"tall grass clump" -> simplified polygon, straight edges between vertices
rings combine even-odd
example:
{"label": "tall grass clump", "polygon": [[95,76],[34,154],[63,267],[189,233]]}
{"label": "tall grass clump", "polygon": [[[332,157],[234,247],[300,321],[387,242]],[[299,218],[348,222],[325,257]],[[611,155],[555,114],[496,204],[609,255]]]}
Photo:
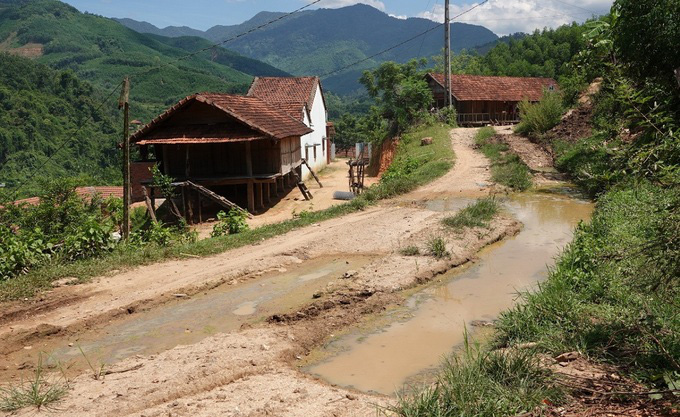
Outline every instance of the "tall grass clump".
{"label": "tall grass clump", "polygon": [[483,198],[485,199],[480,199],[466,207],[454,215],[447,217],[442,220],[443,223],[454,230],[459,231],[465,228],[480,227],[488,227],[489,223],[498,212],[499,208],[498,202],[491,198]]}
{"label": "tall grass clump", "polygon": [[554,127],[559,123],[564,112],[563,101],[559,93],[554,92],[544,91],[541,101],[536,103],[531,103],[527,100],[520,102],[519,106],[520,118],[520,122],[515,128],[515,132],[523,135],[536,134],[541,134],[546,132]]}
{"label": "tall grass clump", "polygon": [[510,152],[507,145],[495,139],[495,130],[490,126],[479,129],[474,139],[476,145],[480,150],[491,162],[491,175],[494,182],[504,185],[518,191],[523,191],[531,187],[532,183],[532,177],[529,169],[518,156]]}
{"label": "tall grass clump", "polygon": [[680,190],[663,188],[646,183],[634,187],[610,191],[601,198],[591,223],[579,225],[573,241],[558,260],[548,279],[536,291],[524,293],[519,304],[501,316],[498,325],[498,343],[505,346],[527,341],[538,342],[543,349],[555,353],[578,350],[593,358],[619,365],[649,382],[664,385],[680,380],[680,318],[678,311],[680,302]]}
{"label": "tall grass clump", "polygon": [[26,407],[34,407],[39,410],[52,408],[54,404],[60,401],[68,393],[68,386],[67,382],[51,381],[45,374],[42,356],[40,354],[35,372],[30,379],[19,384],[6,387],[0,387],[0,411],[9,412],[13,412]]}
{"label": "tall grass clump", "polygon": [[469,346],[467,340],[462,354],[446,360],[435,384],[429,388],[400,396],[396,405],[387,410],[401,417],[428,417],[432,416],[447,417],[472,416],[513,416],[532,411],[541,406],[544,402],[559,403],[563,400],[563,392],[554,382],[551,372],[540,366],[537,359],[529,352],[516,350],[500,351],[491,351]]}

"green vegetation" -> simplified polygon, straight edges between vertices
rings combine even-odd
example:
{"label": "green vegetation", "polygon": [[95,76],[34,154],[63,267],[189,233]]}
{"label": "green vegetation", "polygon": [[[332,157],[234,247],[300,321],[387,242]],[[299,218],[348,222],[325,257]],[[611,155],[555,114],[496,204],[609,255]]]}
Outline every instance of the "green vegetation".
{"label": "green vegetation", "polygon": [[559,123],[564,112],[561,96],[557,93],[545,91],[541,101],[536,103],[531,103],[526,100],[520,102],[519,107],[521,121],[514,129],[516,133],[527,135],[539,135],[545,133],[554,127]]}
{"label": "green vegetation", "polygon": [[[475,357],[465,356],[459,361],[445,364],[439,384],[433,388],[404,397],[395,411],[403,416],[456,415],[515,415],[541,407],[543,398],[559,405],[561,396],[559,390],[533,395],[539,390],[553,390],[554,384],[549,374],[530,374],[520,381],[501,379],[485,371],[496,360],[486,356],[511,354],[521,342],[534,342],[538,352],[554,355],[576,350],[591,360],[616,365],[619,371],[650,386],[651,390],[677,389],[680,384],[680,323],[677,312],[680,301],[680,172],[680,88],[672,70],[680,65],[676,51],[665,55],[672,42],[680,42],[680,28],[677,21],[680,5],[675,1],[645,2],[616,0],[610,16],[585,24],[583,47],[573,61],[574,77],[587,80],[604,75],[602,90],[594,99],[593,136],[575,143],[555,138],[550,143],[558,157],[558,168],[569,173],[579,185],[599,200],[592,221],[577,228],[574,239],[557,261],[548,278],[537,290],[524,293],[516,306],[502,314],[497,324],[494,346],[485,348]],[[475,380],[465,385],[470,391],[447,389],[446,375],[456,375],[456,379],[465,381],[463,370],[476,366]],[[508,402],[503,389],[532,384],[510,402],[518,408],[503,408]],[[493,145],[490,132],[479,131],[478,142],[483,147]],[[486,153],[499,155],[503,149],[487,147]],[[495,347],[506,347],[503,354],[488,350]],[[651,399],[662,399],[664,393],[651,394]]]}
{"label": "green vegetation", "polygon": [[[102,98],[90,84],[80,81],[69,71],[56,71],[27,59],[0,54],[0,182],[4,182],[10,188],[26,180],[40,168],[37,178],[79,177],[78,183],[86,185],[110,184],[120,182],[119,157],[116,147],[115,119],[106,112],[97,109],[97,103]],[[34,195],[38,188],[33,181],[22,190],[22,196]],[[73,136],[78,126],[83,122],[86,126]],[[48,164],[45,160],[60,151]]]}
{"label": "green vegetation", "polygon": [[235,234],[240,233],[249,229],[249,225],[247,223],[247,214],[241,210],[233,208],[227,213],[221,211],[217,213],[217,223],[215,224],[211,233],[211,237],[217,237],[229,234]]}
{"label": "green vegetation", "polygon": [[620,365],[644,380],[664,384],[663,378],[679,379],[673,375],[680,357],[680,322],[677,316],[677,307],[680,300],[680,244],[680,194],[675,190],[666,190],[648,183],[643,183],[635,187],[611,191],[601,198],[591,223],[580,225],[574,239],[559,259],[549,278],[538,291],[524,294],[522,302],[502,316],[498,324],[498,344],[509,345],[526,341],[537,342],[542,349],[552,352],[580,351],[590,357]]}
{"label": "green vegetation", "polygon": [[[260,227],[234,234],[196,241],[182,229],[173,232],[166,245],[160,245],[147,238],[142,239],[147,244],[137,244],[134,239],[130,244],[117,243],[112,250],[103,252],[98,256],[69,261],[55,256],[47,257],[33,267],[19,270],[19,274],[9,279],[0,280],[0,301],[33,296],[36,292],[49,287],[52,281],[67,277],[76,277],[83,281],[89,278],[107,273],[113,269],[122,270],[168,259],[212,255],[265,240],[305,226],[361,210],[380,200],[408,192],[445,174],[453,165],[453,152],[450,145],[449,128],[443,125],[417,127],[404,135],[397,152],[397,160],[405,160],[408,153],[420,161],[420,166],[408,174],[393,175],[366,189],[362,195],[350,202],[319,211],[302,213],[294,219]],[[0,218],[11,215],[23,218],[37,210],[58,210],[54,207],[50,208],[46,199],[45,208],[0,208]],[[19,239],[24,230],[7,229],[2,239]],[[430,147],[420,147],[420,138],[425,136],[433,137],[434,143]],[[150,222],[148,227],[155,227],[156,233],[166,233],[165,228]],[[28,210],[23,214],[15,212],[19,210]],[[51,214],[44,219],[50,219]]]}
{"label": "green vegetation", "polygon": [[404,256],[416,256],[420,255],[420,250],[417,246],[413,245],[411,245],[400,249],[399,253]]}
{"label": "green vegetation", "polygon": [[[251,75],[242,71],[250,71],[254,73],[279,75],[280,71],[272,67],[218,48],[213,63],[211,51],[177,63],[173,61],[187,54],[187,48],[208,44],[200,40],[185,39],[175,40],[165,40],[156,36],[141,34],[126,28],[114,20],[79,12],[74,8],[57,0],[29,0],[11,1],[3,0],[2,4],[7,7],[0,10],[0,43],[9,39],[8,49],[15,48],[31,43],[42,45],[43,53],[37,60],[60,70],[70,69],[80,77],[107,91],[119,84],[126,75],[148,71],[144,76],[133,77],[131,93],[131,114],[133,119],[148,120],[164,110],[168,105],[192,93],[200,91],[245,92],[252,79]],[[165,64],[162,70],[153,69]],[[116,105],[112,101],[110,110]]]}
{"label": "green vegetation", "polygon": [[517,191],[523,191],[531,187],[532,183],[532,178],[528,168],[517,155],[510,152],[506,144],[494,140],[495,132],[492,127],[484,127],[479,130],[475,138],[475,143],[486,157],[490,159],[491,163],[491,173],[493,181],[511,188]]}
{"label": "green vegetation", "polygon": [[488,227],[489,223],[498,212],[499,210],[499,204],[492,198],[478,199],[475,203],[470,204],[466,207],[454,215],[443,219],[443,223],[454,230],[461,231],[465,228],[481,227],[485,228]]}
{"label": "green vegetation", "polygon": [[479,347],[469,346],[467,337],[463,352],[446,361],[437,379],[437,383],[425,390],[400,396],[397,405],[388,410],[401,417],[435,416],[448,417],[471,416],[514,416],[535,408],[545,401],[559,403],[563,396],[563,392],[554,382],[551,374],[542,367],[533,355],[525,351],[514,350],[506,352],[484,350]]}
{"label": "green vegetation", "polygon": [[7,387],[0,387],[0,411],[11,412],[27,407],[34,407],[38,410],[49,410],[68,393],[68,385],[64,382],[58,382],[48,381],[45,372],[42,356],[42,353],[39,357],[33,377],[29,380],[16,385],[12,385]]}
{"label": "green vegetation", "polygon": [[448,258],[450,255],[446,247],[446,241],[442,237],[438,236],[434,236],[429,239],[427,243],[427,247],[429,255],[437,259],[441,259]]}
{"label": "green vegetation", "polygon": [[455,126],[455,112],[445,111],[433,115],[429,112],[433,99],[432,94],[424,78],[426,60],[414,60],[404,64],[399,64],[392,62],[387,62],[372,71],[364,71],[360,81],[365,87],[374,103],[362,115],[344,114],[337,123],[336,128],[337,133],[336,142],[340,148],[350,147],[357,142],[371,142],[379,146],[388,137],[398,137],[411,126],[424,124],[433,125],[440,123],[452,123],[451,126]]}
{"label": "green vegetation", "polygon": [[[66,265],[80,261],[106,257],[119,248],[118,240],[113,232],[121,229],[122,207],[120,199],[112,198],[105,200],[98,198],[86,201],[76,194],[73,181],[53,181],[44,184],[44,190],[37,205],[15,205],[7,202],[0,210],[0,285],[15,281],[18,277],[42,266],[57,265]],[[142,220],[136,213],[133,218],[137,219],[127,249],[132,251],[148,245],[167,246],[173,242],[191,240],[192,236],[187,233],[184,225],[174,228],[167,228],[147,218]]]}

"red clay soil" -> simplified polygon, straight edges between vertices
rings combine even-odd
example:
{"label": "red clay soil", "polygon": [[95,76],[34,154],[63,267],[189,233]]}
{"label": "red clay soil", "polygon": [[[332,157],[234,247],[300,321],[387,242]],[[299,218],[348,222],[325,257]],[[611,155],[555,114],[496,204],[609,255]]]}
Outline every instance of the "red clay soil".
{"label": "red clay soil", "polygon": [[677,402],[670,393],[665,393],[663,398],[656,400],[652,400],[649,395],[649,389],[621,375],[616,367],[610,365],[594,364],[574,352],[559,355],[556,359],[547,359],[552,363],[551,368],[559,378],[557,383],[570,390],[570,394],[565,405],[554,405],[546,401],[547,407],[524,415],[528,417],[548,416],[553,417],[612,416],[646,417],[655,416],[666,416],[675,417],[680,416]]}

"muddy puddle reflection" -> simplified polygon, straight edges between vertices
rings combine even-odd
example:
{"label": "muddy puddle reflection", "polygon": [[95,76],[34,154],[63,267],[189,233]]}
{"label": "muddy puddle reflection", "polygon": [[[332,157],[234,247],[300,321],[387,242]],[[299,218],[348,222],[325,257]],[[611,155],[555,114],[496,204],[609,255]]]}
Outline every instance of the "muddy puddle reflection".
{"label": "muddy puddle reflection", "polygon": [[[515,237],[491,246],[482,252],[478,263],[451,271],[442,277],[442,284],[427,287],[409,299],[405,307],[377,320],[381,325],[369,332],[355,331],[329,343],[319,355],[327,358],[322,362],[308,366],[307,371],[337,385],[386,394],[392,394],[406,384],[431,378],[444,357],[462,344],[465,326],[473,336],[480,331],[469,325],[474,321],[489,321],[495,319],[500,312],[512,306],[518,290],[529,288],[547,277],[548,266],[571,239],[573,228],[582,220],[589,219],[592,211],[591,203],[559,193],[534,192],[513,197],[503,204],[524,226],[520,234]],[[465,206],[453,201],[429,203],[428,209],[440,211]]]}
{"label": "muddy puddle reflection", "polygon": [[154,354],[181,345],[196,343],[211,335],[236,330],[243,324],[258,322],[275,313],[281,313],[308,303],[314,293],[323,289],[331,282],[339,278],[349,269],[358,270],[373,258],[366,256],[335,256],[314,259],[269,273],[236,286],[225,285],[203,294],[180,300],[155,309],[137,314],[124,321],[115,323],[91,334],[84,335],[70,347],[62,347],[56,350],[53,357],[62,361],[76,360],[82,362],[84,356],[80,353],[79,346],[91,361],[110,364],[131,356]]}

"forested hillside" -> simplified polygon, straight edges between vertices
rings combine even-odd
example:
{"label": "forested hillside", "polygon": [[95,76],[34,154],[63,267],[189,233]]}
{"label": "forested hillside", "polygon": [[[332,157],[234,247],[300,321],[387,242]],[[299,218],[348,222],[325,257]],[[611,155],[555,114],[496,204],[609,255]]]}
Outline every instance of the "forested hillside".
{"label": "forested hillside", "polygon": [[[169,104],[188,94],[198,91],[245,92],[253,76],[242,71],[250,71],[257,74],[277,75],[281,73],[272,67],[227,51],[217,50],[218,60],[213,62],[210,52],[178,63],[173,62],[188,52],[180,45],[171,45],[155,37],[135,32],[110,19],[81,13],[74,8],[55,0],[0,0],[0,49],[14,53],[28,55],[56,69],[72,69],[79,77],[105,89],[111,89],[121,82],[124,76],[147,71],[143,76],[134,77],[132,81],[131,106],[132,117],[146,120],[155,115]],[[160,71],[153,68],[169,63]]]}
{"label": "forested hillside", "polygon": [[[0,54],[0,183],[5,182],[9,188],[25,180],[36,170],[44,165],[37,173],[38,178],[73,177],[81,176],[84,184],[91,185],[116,183],[120,177],[118,166],[119,153],[116,147],[116,134],[121,129],[116,129],[114,118],[109,111],[95,109],[101,97],[89,83],[79,81],[71,71],[56,71],[29,59]],[[39,187],[34,181],[22,190],[22,195],[30,195]],[[57,155],[45,165],[46,158],[53,155],[58,151]],[[76,128],[82,124],[84,128],[74,135]]]}
{"label": "forested hillside", "polygon": [[[229,43],[229,48],[245,55],[268,63],[295,75],[324,75],[379,52],[420,33],[437,26],[436,22],[420,18],[398,19],[367,5],[358,4],[353,6],[336,9],[321,9],[303,12],[287,18],[263,29]],[[347,94],[361,88],[358,81],[363,70],[373,68],[386,61],[405,62],[413,58],[428,57],[441,53],[443,34],[443,27],[439,27],[421,38],[341,72],[324,78],[324,86],[335,93]],[[454,22],[452,29],[455,34],[452,40],[452,49],[456,52],[477,47],[499,39],[496,35],[482,26]],[[201,36],[214,41],[220,41],[277,17],[282,14],[270,13],[261,13],[241,25],[214,27]],[[138,25],[126,20],[121,22],[138,30],[151,30],[145,25]],[[175,32],[170,29],[159,33],[170,34]]]}

